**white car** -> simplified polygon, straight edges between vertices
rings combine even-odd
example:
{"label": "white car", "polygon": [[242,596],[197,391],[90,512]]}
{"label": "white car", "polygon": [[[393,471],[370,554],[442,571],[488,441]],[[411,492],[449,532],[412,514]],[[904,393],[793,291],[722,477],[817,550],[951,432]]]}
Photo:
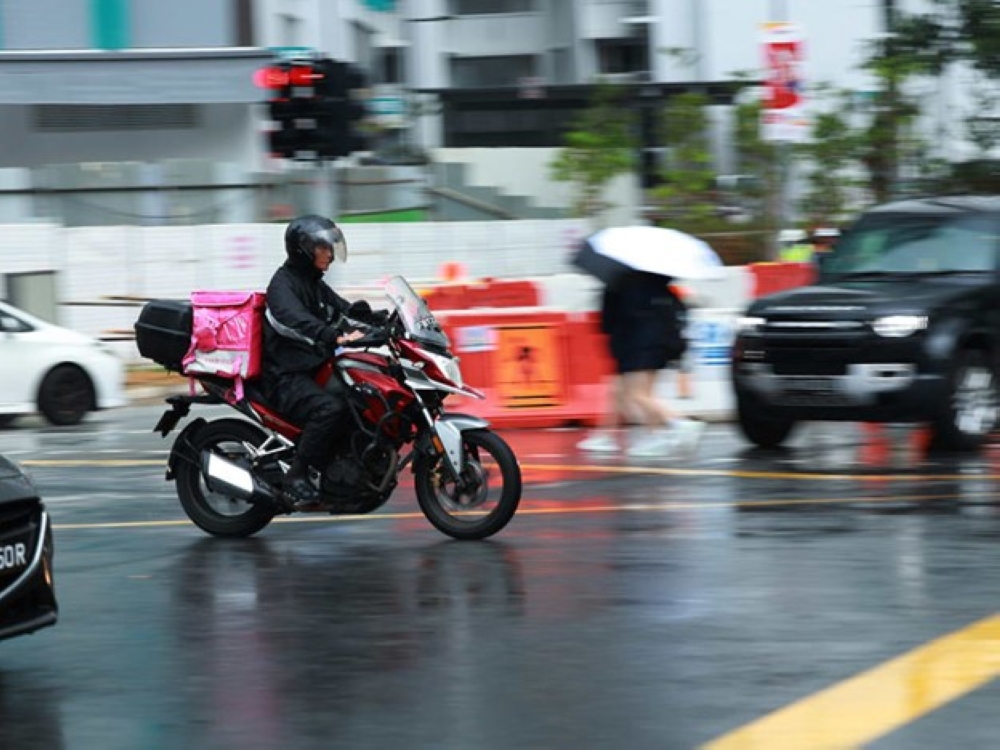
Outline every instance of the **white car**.
{"label": "white car", "polygon": [[124,387],[125,367],[123,360],[105,344],[89,336],[48,323],[4,302],[0,302],[0,427],[9,424],[17,415],[39,412],[53,425],[70,425],[79,423],[89,411],[121,406],[126,403]]}

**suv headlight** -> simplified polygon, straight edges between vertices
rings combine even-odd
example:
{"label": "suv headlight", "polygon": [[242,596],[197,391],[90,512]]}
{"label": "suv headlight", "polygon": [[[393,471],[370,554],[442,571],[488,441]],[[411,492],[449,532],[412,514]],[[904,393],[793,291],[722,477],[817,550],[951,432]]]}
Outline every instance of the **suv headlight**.
{"label": "suv headlight", "polygon": [[927,316],[913,315],[892,315],[878,318],[872,322],[872,327],[876,334],[885,337],[906,337],[918,331],[926,329],[928,322]]}
{"label": "suv headlight", "polygon": [[742,316],[737,319],[735,327],[735,333],[738,334],[758,331],[766,322],[765,318],[756,316]]}

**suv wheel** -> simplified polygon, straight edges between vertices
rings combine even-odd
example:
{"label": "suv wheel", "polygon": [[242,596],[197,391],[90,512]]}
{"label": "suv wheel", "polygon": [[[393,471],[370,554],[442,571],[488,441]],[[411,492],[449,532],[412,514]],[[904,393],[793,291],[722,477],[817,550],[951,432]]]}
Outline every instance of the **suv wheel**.
{"label": "suv wheel", "polygon": [[968,451],[978,449],[996,425],[1000,411],[1000,395],[998,391],[996,375],[990,366],[984,353],[980,351],[968,350],[959,353],[952,376],[951,389],[948,402],[942,414],[933,425],[935,446],[946,449]]}
{"label": "suv wheel", "polygon": [[745,396],[737,395],[737,410],[739,426],[743,434],[749,441],[762,448],[774,448],[779,446],[788,438],[797,423],[790,419],[765,418],[759,408],[755,408],[753,403]]}

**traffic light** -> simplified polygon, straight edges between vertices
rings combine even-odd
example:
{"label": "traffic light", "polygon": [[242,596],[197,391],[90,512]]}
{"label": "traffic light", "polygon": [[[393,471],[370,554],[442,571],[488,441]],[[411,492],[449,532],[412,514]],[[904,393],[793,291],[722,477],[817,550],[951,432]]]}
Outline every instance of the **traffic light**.
{"label": "traffic light", "polygon": [[366,87],[365,77],[357,68],[347,63],[328,59],[320,61],[317,67],[318,79],[315,85],[317,96],[316,146],[319,157],[332,158],[341,157],[366,148],[365,136],[359,128],[360,123],[367,115],[367,110],[358,97],[358,92]]}
{"label": "traffic light", "polygon": [[274,127],[268,133],[268,147],[273,156],[282,158],[307,159],[337,158],[365,148],[365,140],[357,125],[368,113],[357,97],[357,91],[367,85],[363,74],[355,67],[343,62],[325,59],[306,61],[283,61],[262,70],[255,77],[259,86],[269,89],[268,112]]}
{"label": "traffic light", "polygon": [[258,84],[268,89],[268,116],[274,125],[267,135],[269,151],[274,157],[289,158],[299,158],[314,147],[312,133],[315,129],[314,109],[313,104],[315,98],[314,85],[317,77],[311,61],[283,61],[259,71],[257,77]]}

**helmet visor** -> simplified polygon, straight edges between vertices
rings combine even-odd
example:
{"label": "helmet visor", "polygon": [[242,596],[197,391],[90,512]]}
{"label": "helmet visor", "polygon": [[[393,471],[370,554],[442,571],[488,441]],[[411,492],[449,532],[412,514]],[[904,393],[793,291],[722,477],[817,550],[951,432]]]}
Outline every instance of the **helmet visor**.
{"label": "helmet visor", "polygon": [[326,246],[332,249],[336,261],[342,263],[346,262],[347,258],[347,248],[346,241],[342,233],[337,227],[319,230],[313,235],[315,246]]}

